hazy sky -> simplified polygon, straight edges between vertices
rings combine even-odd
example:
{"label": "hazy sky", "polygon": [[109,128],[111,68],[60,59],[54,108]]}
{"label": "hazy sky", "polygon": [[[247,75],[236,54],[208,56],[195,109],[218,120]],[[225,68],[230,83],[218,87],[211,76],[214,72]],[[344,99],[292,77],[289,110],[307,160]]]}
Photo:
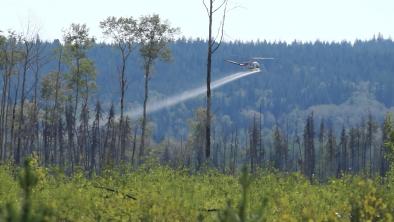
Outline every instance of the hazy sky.
{"label": "hazy sky", "polygon": [[[394,0],[247,0],[230,0],[229,8],[236,7],[228,13],[225,28],[225,40],[255,40],[260,39],[293,41],[295,39],[305,41],[320,39],[340,41],[342,40],[367,39],[378,33],[382,33],[384,37],[394,37]],[[67,27],[72,23],[85,23],[89,26],[91,33],[99,39],[103,37],[98,26],[99,22],[108,16],[130,16],[137,17],[148,14],[157,13],[162,17],[168,19],[173,26],[180,27],[182,36],[191,37],[200,37],[205,38],[207,34],[207,16],[201,0],[68,0],[0,0],[0,30],[14,29],[21,32],[28,21],[40,27],[41,36],[45,39],[62,38],[62,29]]]}

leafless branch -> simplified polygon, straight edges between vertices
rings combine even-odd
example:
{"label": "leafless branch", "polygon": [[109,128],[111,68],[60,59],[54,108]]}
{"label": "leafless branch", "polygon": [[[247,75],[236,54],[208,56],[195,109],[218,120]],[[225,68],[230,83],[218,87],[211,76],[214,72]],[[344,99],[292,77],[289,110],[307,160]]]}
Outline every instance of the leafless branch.
{"label": "leafless branch", "polygon": [[202,0],[202,2],[206,10],[208,17],[210,13],[209,14],[209,10],[205,2],[205,0]]}
{"label": "leafless branch", "polygon": [[[214,48],[213,47],[212,53],[216,53],[215,52],[220,46],[223,40],[224,33],[225,17],[226,19],[227,5],[228,1],[226,0],[224,1],[226,2],[223,14],[223,18],[222,18],[220,30],[221,30],[221,35],[220,40]],[[214,42],[216,42],[215,40]]]}
{"label": "leafless branch", "polygon": [[229,9],[228,8],[228,12],[229,12],[236,9],[247,9],[247,8],[239,4],[240,5],[236,5],[232,7]]}
{"label": "leafless branch", "polygon": [[225,5],[226,5],[227,8],[227,6],[228,0],[223,0],[223,2],[219,5],[221,6],[219,6],[214,10],[213,10],[212,14],[213,14]]}
{"label": "leafless branch", "polygon": [[217,32],[215,36],[213,43],[212,41],[212,47],[215,43],[215,42],[221,34],[223,29],[223,22],[225,21],[221,20],[220,24],[217,30]]}
{"label": "leafless branch", "polygon": [[206,208],[202,208],[198,210],[202,211],[211,212],[216,212],[220,211],[220,209],[214,208],[204,209]]}
{"label": "leafless branch", "polygon": [[97,185],[93,185],[93,187],[100,189],[103,189],[111,192],[118,193],[128,198],[135,200],[138,200],[135,197],[129,194],[121,192],[118,190],[108,187],[101,186]]}

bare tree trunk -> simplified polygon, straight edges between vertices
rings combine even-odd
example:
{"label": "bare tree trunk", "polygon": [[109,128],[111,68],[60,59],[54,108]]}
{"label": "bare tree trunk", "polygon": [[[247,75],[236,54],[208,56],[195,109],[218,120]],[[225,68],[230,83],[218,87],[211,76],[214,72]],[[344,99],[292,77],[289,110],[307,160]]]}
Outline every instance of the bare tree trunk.
{"label": "bare tree trunk", "polygon": [[[74,84],[76,85],[75,102],[74,109],[73,119],[74,117],[74,122],[76,122],[77,110],[78,110],[79,94],[79,85],[78,83]],[[76,69],[77,69],[75,74],[73,75],[76,75],[75,79],[78,79],[79,78],[80,70],[80,60],[78,57],[76,60]],[[76,124],[75,125],[76,127]]]}
{"label": "bare tree trunk", "polygon": [[[5,129],[4,127],[5,135],[5,141],[4,139],[5,147],[7,144],[7,129],[9,125],[9,118],[8,118],[10,111],[11,102],[12,100],[11,95],[11,91],[10,82],[9,82],[8,93],[7,91],[8,96],[7,97],[7,101],[5,111]],[[14,151],[11,147],[9,150],[10,156],[11,158],[13,154],[14,156]],[[10,143],[12,147],[13,143],[13,138],[11,135],[9,143]],[[15,115],[13,117],[15,120]],[[10,81],[12,80],[8,80]]]}
{"label": "bare tree trunk", "polygon": [[235,154],[234,151],[235,144],[234,143],[234,133],[232,130],[231,134],[230,149],[229,163],[230,167],[229,165],[231,175],[234,175],[235,171],[235,167],[233,162],[234,154]]}
{"label": "bare tree trunk", "polygon": [[259,140],[259,145],[258,162],[260,167],[264,166],[263,165],[264,157],[264,147],[263,142],[262,127],[262,107],[260,103],[259,121],[259,136],[258,134]]}
{"label": "bare tree trunk", "polygon": [[[3,91],[1,105],[1,144],[2,156],[3,160],[7,159],[7,146],[8,123],[9,107],[11,99],[10,97],[11,83],[11,76],[13,72],[15,60],[14,55],[15,54],[16,40],[15,38],[10,38],[10,50],[9,54],[7,48],[4,49],[5,59],[6,63],[4,76],[3,79]],[[10,148],[10,153],[14,152]],[[11,139],[12,142],[12,136]]]}
{"label": "bare tree trunk", "polygon": [[[129,54],[125,54],[125,49],[124,49],[120,47],[121,51],[122,60],[121,71],[121,78],[120,82],[121,88],[121,94],[120,109],[121,107],[120,114],[120,122],[119,126],[120,132],[124,132],[124,99],[126,87],[126,79],[125,75],[126,67],[126,62]],[[124,133],[120,133],[119,136],[120,136],[119,140],[120,140],[121,157],[119,158],[123,161],[125,161],[125,138],[123,134]]]}
{"label": "bare tree trunk", "polygon": [[138,129],[137,124],[134,129],[133,143],[132,158],[131,156],[132,165],[134,165],[134,159],[136,148],[137,132]]}
{"label": "bare tree trunk", "polygon": [[223,135],[223,139],[222,137],[223,141],[223,172],[225,175],[226,171],[226,157],[227,155],[226,156],[227,151],[226,153],[227,147],[227,135]]}
{"label": "bare tree trunk", "polygon": [[[62,46],[59,46],[58,56],[57,63],[57,67],[55,83],[55,95],[53,109],[52,107],[51,114],[52,118],[51,120],[52,124],[51,125],[53,132],[53,149],[56,153],[54,158],[55,162],[56,163],[60,163],[60,167],[64,167],[64,152],[63,148],[64,148],[63,144],[61,144],[60,140],[64,141],[63,140],[63,135],[60,135],[60,133],[63,133],[63,123],[61,119],[61,111],[59,108],[59,91],[61,87],[60,81],[61,69],[61,61],[63,53],[63,49]],[[61,150],[59,149],[59,145],[61,146]],[[57,151],[59,151],[59,155],[57,155]],[[61,127],[61,129],[58,128]]]}
{"label": "bare tree trunk", "polygon": [[[14,102],[12,110],[11,130],[10,137],[11,135],[11,144],[10,148],[12,152],[14,147],[15,141],[14,142],[15,137],[14,135],[15,131],[15,126],[16,112],[16,108],[18,95],[19,89],[20,76],[18,73],[17,82],[17,86],[16,86]],[[19,164],[20,162],[20,149],[17,148],[14,153],[14,160],[16,164]]]}
{"label": "bare tree trunk", "polygon": [[[207,69],[206,84],[207,88],[206,113],[206,134],[205,155],[205,159],[209,160],[211,153],[211,122],[212,118],[211,113],[211,75],[212,59],[212,55],[219,47],[222,41],[224,32],[224,24],[227,7],[228,0],[223,0],[218,7],[214,9],[213,6],[215,0],[209,0],[209,5],[207,6],[204,0],[202,1],[206,9],[208,16],[208,40],[207,63]],[[221,34],[220,40],[215,47],[213,47],[215,43],[215,39],[213,39],[212,32],[213,14],[224,6],[224,10],[220,28]]]}
{"label": "bare tree trunk", "polygon": [[[32,45],[33,44],[26,41],[25,44],[25,54],[23,66],[22,81],[21,96],[19,121],[18,130],[17,151],[21,152],[22,158],[25,154],[25,150],[20,150],[22,149],[21,145],[22,139],[25,135],[24,130],[24,123],[25,125],[24,116],[24,110],[25,96],[26,98],[25,91],[26,75],[29,68],[30,58],[30,52]],[[20,159],[18,157],[18,162],[17,160],[16,164],[19,164]]]}
{"label": "bare tree trunk", "polygon": [[141,143],[139,155],[139,162],[142,163],[144,155],[145,155],[145,143],[146,123],[146,111],[149,92],[148,89],[149,78],[151,62],[151,59],[149,58],[145,65],[145,75],[144,90],[144,94],[143,113],[142,122]]}
{"label": "bare tree trunk", "polygon": [[8,102],[10,78],[7,67],[3,77],[3,87],[1,105],[1,114],[0,118],[1,124],[1,159],[6,161],[7,157],[7,150],[6,146],[7,134],[7,129],[8,109]]}
{"label": "bare tree trunk", "polygon": [[[33,110],[32,115],[33,115],[31,119],[30,128],[35,129],[30,132],[31,137],[30,140],[30,146],[29,146],[31,150],[29,152],[37,151],[39,146],[39,120],[38,113],[39,115],[38,99],[39,95],[38,94],[38,90],[40,78],[39,74],[42,66],[45,62],[42,61],[43,59],[42,53],[45,48],[42,44],[38,37],[35,39],[34,46],[34,62],[35,66],[34,73],[34,85],[33,106]],[[54,129],[55,131],[55,135],[56,133],[56,129]]]}
{"label": "bare tree trunk", "polygon": [[49,143],[50,137],[49,133],[50,133],[48,128],[48,124],[46,120],[48,119],[48,109],[45,109],[45,111],[43,123],[43,149],[44,165],[47,166],[48,166],[50,157],[49,149]]}
{"label": "bare tree trunk", "polygon": [[75,121],[74,123],[75,118],[72,116],[73,114],[71,102],[66,106],[65,115],[66,122],[67,134],[68,145],[70,164],[71,162],[71,172],[75,171],[74,170],[74,166],[76,161],[77,156],[74,148],[75,147],[74,142],[74,129]]}
{"label": "bare tree trunk", "polygon": [[[65,159],[64,142],[63,136],[64,130],[63,122],[61,118],[58,118],[58,124],[57,124],[55,129],[57,132],[56,136],[55,141],[58,141],[59,147],[59,164],[62,169],[64,168],[65,164]],[[55,143],[55,150],[57,146]]]}
{"label": "bare tree trunk", "polygon": [[112,153],[110,149],[112,148],[113,150],[113,147],[110,147],[110,144],[113,144],[109,141],[112,139],[111,134],[113,129],[114,107],[112,103],[111,105],[107,121],[106,126],[106,130],[102,152],[101,161],[101,168],[102,168],[110,163],[110,159],[111,153]]}
{"label": "bare tree trunk", "polygon": [[90,157],[90,174],[92,174],[96,169],[97,171],[96,160],[96,153],[100,145],[100,128],[101,110],[101,106],[99,102],[97,102],[95,110],[96,112],[95,119],[93,123],[92,130],[92,141]]}
{"label": "bare tree trunk", "polygon": [[211,71],[212,61],[211,63],[212,57],[212,18],[213,12],[212,14],[213,6],[213,0],[210,0],[208,18],[209,16],[209,27],[208,42],[207,63],[207,71],[206,84],[207,88],[206,113],[206,140],[205,155],[206,159],[210,159],[211,143],[211,85],[210,87],[211,81]]}
{"label": "bare tree trunk", "polygon": [[[69,130],[73,130],[73,135],[74,135],[71,139],[73,140],[75,137],[77,141],[75,145],[73,141],[70,143],[69,143],[72,147],[70,148],[74,150],[74,163],[78,165],[81,163],[80,156],[79,144],[78,137],[79,137],[77,127],[77,114],[79,99],[79,85],[78,81],[75,85],[75,98],[73,110],[72,121],[73,128]],[[76,68],[77,70],[75,74],[73,74],[77,77],[73,77],[78,80],[79,80],[80,68],[80,61],[78,57],[76,60]]]}
{"label": "bare tree trunk", "polygon": [[237,167],[237,163],[238,151],[239,147],[238,134],[238,130],[236,127],[235,132],[234,150],[233,163],[235,171],[234,169],[234,173],[235,172]]}

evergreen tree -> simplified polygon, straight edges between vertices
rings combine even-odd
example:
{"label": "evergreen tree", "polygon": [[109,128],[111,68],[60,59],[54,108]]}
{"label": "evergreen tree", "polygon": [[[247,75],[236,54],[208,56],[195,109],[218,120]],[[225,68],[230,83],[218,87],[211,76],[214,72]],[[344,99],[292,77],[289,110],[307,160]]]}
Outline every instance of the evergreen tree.
{"label": "evergreen tree", "polygon": [[348,140],[346,131],[345,127],[343,127],[341,132],[340,141],[340,145],[339,143],[340,148],[339,161],[339,165],[338,167],[340,172],[347,172],[349,168],[348,165]]}
{"label": "evergreen tree", "polygon": [[256,172],[256,168],[258,165],[258,149],[260,138],[260,134],[257,123],[257,119],[255,115],[253,117],[252,125],[249,131],[250,140],[249,138],[250,144],[249,148],[250,146],[249,152],[250,158],[251,172],[254,173]]}
{"label": "evergreen tree", "polygon": [[274,164],[275,167],[280,170],[284,170],[286,169],[287,159],[287,147],[284,140],[282,133],[279,128],[278,126],[275,126],[273,134],[273,148],[275,153]]}
{"label": "evergreen tree", "polygon": [[306,124],[304,130],[304,158],[303,171],[304,175],[308,177],[311,181],[314,174],[315,168],[315,156],[314,137],[314,133],[315,135],[314,128],[314,120],[313,113],[312,113],[307,117]]}
{"label": "evergreen tree", "polygon": [[333,131],[332,127],[330,127],[328,133],[328,137],[326,146],[327,154],[327,158],[326,162],[327,168],[326,167],[327,173],[327,175],[331,177],[331,176],[335,176],[335,170],[337,169],[338,157],[339,152],[337,150],[336,140],[334,131]]}
{"label": "evergreen tree", "polygon": [[388,143],[390,139],[390,133],[393,132],[393,124],[391,115],[388,113],[385,118],[383,125],[382,131],[382,145],[380,149],[381,155],[380,153],[381,157],[380,164],[381,162],[380,171],[380,176],[385,176],[390,167],[389,166],[390,162],[388,160],[388,156],[391,151]]}

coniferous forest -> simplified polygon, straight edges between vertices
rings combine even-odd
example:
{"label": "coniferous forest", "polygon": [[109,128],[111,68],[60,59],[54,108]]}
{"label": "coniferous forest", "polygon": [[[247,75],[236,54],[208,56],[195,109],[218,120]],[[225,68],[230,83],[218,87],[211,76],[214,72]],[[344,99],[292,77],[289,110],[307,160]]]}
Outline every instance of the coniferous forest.
{"label": "coniferous forest", "polygon": [[[394,42],[377,34],[369,40],[349,42],[278,42],[262,41],[248,42],[236,41],[213,44],[205,40],[180,37],[179,30],[157,15],[148,15],[138,19],[109,17],[98,24],[107,41],[98,43],[85,24],[71,24],[58,39],[52,42],[41,40],[38,33],[20,34],[14,31],[0,31],[0,162],[0,221],[11,221],[392,221],[394,213],[393,179],[394,133],[392,114],[394,110]],[[200,96],[152,113],[147,112],[149,105],[169,97],[206,84],[206,53],[213,45],[212,81],[243,70],[224,61],[228,59],[243,61],[260,55],[275,58],[264,62],[261,72],[230,83],[212,91],[211,107],[206,110],[206,96]],[[136,109],[142,109],[141,115],[131,116]]]}

